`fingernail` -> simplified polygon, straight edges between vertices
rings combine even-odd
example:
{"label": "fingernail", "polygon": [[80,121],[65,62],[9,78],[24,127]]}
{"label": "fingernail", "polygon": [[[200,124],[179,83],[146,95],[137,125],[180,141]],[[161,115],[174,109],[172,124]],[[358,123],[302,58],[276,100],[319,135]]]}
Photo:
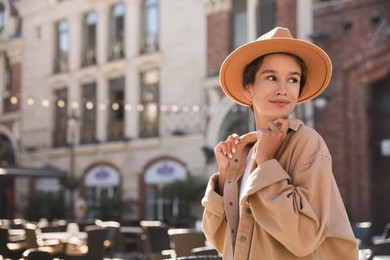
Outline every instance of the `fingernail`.
{"label": "fingernail", "polygon": [[237,145],[239,141],[240,140],[235,140],[235,144]]}
{"label": "fingernail", "polygon": [[232,154],[229,153],[228,157],[231,159],[233,158]]}
{"label": "fingernail", "polygon": [[236,148],[232,148],[232,153],[235,153],[236,152]]}

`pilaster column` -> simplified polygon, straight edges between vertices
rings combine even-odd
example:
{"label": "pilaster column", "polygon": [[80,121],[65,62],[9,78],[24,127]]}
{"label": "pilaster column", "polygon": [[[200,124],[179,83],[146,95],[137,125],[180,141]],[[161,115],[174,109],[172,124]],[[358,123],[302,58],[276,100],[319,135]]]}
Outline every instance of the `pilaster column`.
{"label": "pilaster column", "polygon": [[97,44],[96,48],[97,56],[97,64],[104,64],[107,62],[108,52],[108,39],[109,21],[110,9],[108,5],[99,5],[96,11],[97,13],[97,28],[96,26],[97,32]]}
{"label": "pilaster column", "polygon": [[97,89],[97,123],[96,136],[97,140],[101,141],[105,141],[106,140],[107,132],[107,109],[110,109],[108,102],[108,91],[107,80],[105,76],[101,73],[97,76],[97,85],[96,83]]}
{"label": "pilaster column", "polygon": [[247,14],[248,12],[247,21],[248,31],[247,40],[248,42],[253,41],[257,39],[257,19],[258,19],[257,15],[260,15],[260,12],[258,12],[258,1],[260,0],[247,0]]}

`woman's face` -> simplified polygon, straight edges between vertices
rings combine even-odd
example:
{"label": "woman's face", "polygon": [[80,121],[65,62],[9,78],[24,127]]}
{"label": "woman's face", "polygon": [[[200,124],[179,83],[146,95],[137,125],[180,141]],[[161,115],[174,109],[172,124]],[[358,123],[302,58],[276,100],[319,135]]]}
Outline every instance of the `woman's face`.
{"label": "woman's face", "polygon": [[278,118],[287,118],[294,110],[298,100],[300,87],[301,71],[301,67],[294,58],[286,54],[271,54],[264,57],[264,59],[257,72],[254,84],[248,87],[244,90],[247,97],[252,100],[253,108],[256,122],[260,121],[265,122],[272,121]]}

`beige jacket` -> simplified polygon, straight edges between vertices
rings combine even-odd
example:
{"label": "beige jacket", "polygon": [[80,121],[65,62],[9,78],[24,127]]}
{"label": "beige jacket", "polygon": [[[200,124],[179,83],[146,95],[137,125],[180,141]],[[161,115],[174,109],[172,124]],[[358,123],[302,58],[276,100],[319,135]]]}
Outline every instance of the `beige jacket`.
{"label": "beige jacket", "polygon": [[[255,132],[247,134],[241,138],[226,175],[223,198],[215,191],[217,180],[216,173],[211,177],[202,204],[205,208],[202,223],[204,232],[209,242],[224,256],[224,260],[242,260],[246,259],[257,260],[319,259],[324,260],[358,260],[358,245],[351,228],[345,208],[333,175],[331,157],[326,145],[318,133],[298,120],[290,120],[289,130],[286,139],[278,151],[275,159],[267,161],[255,168],[248,179],[242,200],[238,202],[240,181],[245,169],[245,162],[249,150],[257,140]],[[243,207],[241,218],[239,220],[239,202]]]}

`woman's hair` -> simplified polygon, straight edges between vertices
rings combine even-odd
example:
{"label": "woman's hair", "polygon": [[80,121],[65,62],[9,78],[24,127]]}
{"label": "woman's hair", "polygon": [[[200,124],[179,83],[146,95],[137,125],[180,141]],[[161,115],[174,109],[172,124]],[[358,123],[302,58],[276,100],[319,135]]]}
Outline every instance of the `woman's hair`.
{"label": "woman's hair", "polygon": [[267,55],[274,54],[284,54],[289,56],[293,58],[301,68],[301,72],[300,85],[299,95],[300,95],[306,82],[307,74],[307,69],[306,65],[303,60],[299,57],[295,55],[290,53],[279,52],[277,53],[272,53],[261,56],[257,58],[247,65],[246,66],[244,70],[242,80],[242,84],[244,88],[245,89],[254,84],[255,83],[256,75],[264,59]]}

